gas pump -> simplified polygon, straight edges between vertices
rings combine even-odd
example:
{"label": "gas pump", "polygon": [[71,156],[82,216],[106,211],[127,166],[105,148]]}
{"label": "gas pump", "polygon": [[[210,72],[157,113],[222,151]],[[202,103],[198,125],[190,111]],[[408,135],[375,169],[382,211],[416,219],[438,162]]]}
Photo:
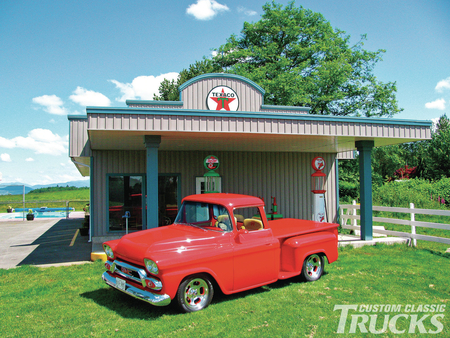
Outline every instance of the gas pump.
{"label": "gas pump", "polygon": [[220,162],[217,157],[213,155],[208,155],[204,160],[204,166],[208,171],[203,175],[205,178],[205,189],[204,193],[212,193],[219,192],[220,180],[220,175],[214,171],[219,167]]}
{"label": "gas pump", "polygon": [[325,183],[326,175],[322,171],[325,167],[325,160],[321,157],[315,157],[312,161],[312,166],[315,171],[311,176],[311,185],[313,196],[313,201],[312,220],[320,222],[325,222],[326,211],[325,206]]}

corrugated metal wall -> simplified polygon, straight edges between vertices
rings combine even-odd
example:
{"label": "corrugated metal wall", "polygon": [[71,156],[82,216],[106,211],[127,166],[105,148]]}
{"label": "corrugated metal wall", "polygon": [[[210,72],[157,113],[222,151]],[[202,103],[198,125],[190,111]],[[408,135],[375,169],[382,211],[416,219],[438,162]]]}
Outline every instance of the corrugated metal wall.
{"label": "corrugated metal wall", "polygon": [[89,113],[88,118],[89,131],[108,130],[156,132],[176,131],[183,132],[247,132],[261,134],[272,134],[336,136],[354,137],[381,138],[426,139],[431,137],[431,132],[429,126],[408,126],[393,124],[385,124],[381,121],[376,123],[355,122],[327,120],[303,119],[299,113],[299,119],[273,118],[266,118],[246,116],[241,117],[215,116],[197,116],[153,114],[115,114],[104,112],[106,113]]}
{"label": "corrugated metal wall", "polygon": [[88,124],[88,120],[85,118],[78,118],[80,119],[71,118],[69,125],[70,130],[69,151],[69,157],[90,157],[91,155],[90,143],[88,137],[87,128]]}
{"label": "corrugated metal wall", "polygon": [[[217,172],[222,176],[222,192],[239,193],[263,197],[266,202],[266,211],[271,212],[271,196],[277,197],[278,211],[285,217],[311,219],[312,210],[311,176],[313,172],[311,161],[316,156],[323,156],[326,162],[325,172],[327,176],[326,187],[326,199],[328,214],[331,221],[336,222],[336,213],[335,154],[255,152],[213,152],[219,159],[221,164]],[[94,236],[107,236],[106,214],[107,210],[106,174],[112,173],[133,174],[145,174],[145,165],[146,151],[94,151],[94,169],[95,175],[94,200],[96,204],[95,209],[94,223],[95,229]],[[212,153],[199,151],[195,152],[159,151],[159,173],[181,174],[181,191],[182,197],[195,193],[195,178],[201,176],[205,173],[203,162],[204,158]]]}

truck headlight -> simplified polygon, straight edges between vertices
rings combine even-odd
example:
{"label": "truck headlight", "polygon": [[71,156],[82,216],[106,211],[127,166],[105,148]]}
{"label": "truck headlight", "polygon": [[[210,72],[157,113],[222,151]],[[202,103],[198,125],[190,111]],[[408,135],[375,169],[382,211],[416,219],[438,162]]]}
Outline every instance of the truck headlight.
{"label": "truck headlight", "polygon": [[113,251],[109,245],[104,244],[103,247],[104,250],[108,258],[112,260],[114,259],[114,255]]}
{"label": "truck headlight", "polygon": [[160,272],[159,271],[157,264],[153,261],[149,259],[144,259],[145,266],[148,271],[153,274],[156,275]]}

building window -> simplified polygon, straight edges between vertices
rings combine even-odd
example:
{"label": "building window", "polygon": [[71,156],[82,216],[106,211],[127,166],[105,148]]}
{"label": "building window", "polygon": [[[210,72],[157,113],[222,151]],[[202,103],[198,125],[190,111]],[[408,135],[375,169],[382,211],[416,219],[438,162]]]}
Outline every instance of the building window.
{"label": "building window", "polygon": [[[130,231],[141,230],[143,226],[143,213],[145,202],[142,198],[144,183],[144,176],[140,175],[127,176],[125,175],[109,175],[107,180],[108,184],[108,202],[109,224],[109,231],[126,231],[126,220],[128,220],[128,230]],[[127,212],[129,212],[129,218],[127,219],[123,217]]]}
{"label": "building window", "polygon": [[[196,177],[196,194],[201,194],[205,193],[206,189],[206,177],[202,177]],[[222,192],[222,179],[221,177],[217,177],[216,180],[216,182],[214,182],[213,190],[220,192]],[[217,186],[215,185],[216,183],[217,185]]]}
{"label": "building window", "polygon": [[169,225],[173,223],[177,215],[180,195],[179,174],[159,174],[158,181],[158,188],[159,192],[158,196],[159,216],[159,226]]}

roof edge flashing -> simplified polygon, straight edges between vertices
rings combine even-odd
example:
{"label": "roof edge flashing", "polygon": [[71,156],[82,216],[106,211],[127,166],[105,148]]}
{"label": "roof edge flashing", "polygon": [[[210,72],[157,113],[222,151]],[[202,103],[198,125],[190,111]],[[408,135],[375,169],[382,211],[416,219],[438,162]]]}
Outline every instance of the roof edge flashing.
{"label": "roof edge flashing", "polygon": [[195,77],[187,81],[181,85],[180,85],[178,89],[181,96],[181,92],[186,88],[196,82],[207,79],[214,78],[226,78],[238,80],[243,82],[246,83],[254,88],[258,91],[264,96],[265,94],[265,90],[260,86],[251,80],[245,77],[239,75],[226,73],[209,73],[207,74],[203,74]]}

